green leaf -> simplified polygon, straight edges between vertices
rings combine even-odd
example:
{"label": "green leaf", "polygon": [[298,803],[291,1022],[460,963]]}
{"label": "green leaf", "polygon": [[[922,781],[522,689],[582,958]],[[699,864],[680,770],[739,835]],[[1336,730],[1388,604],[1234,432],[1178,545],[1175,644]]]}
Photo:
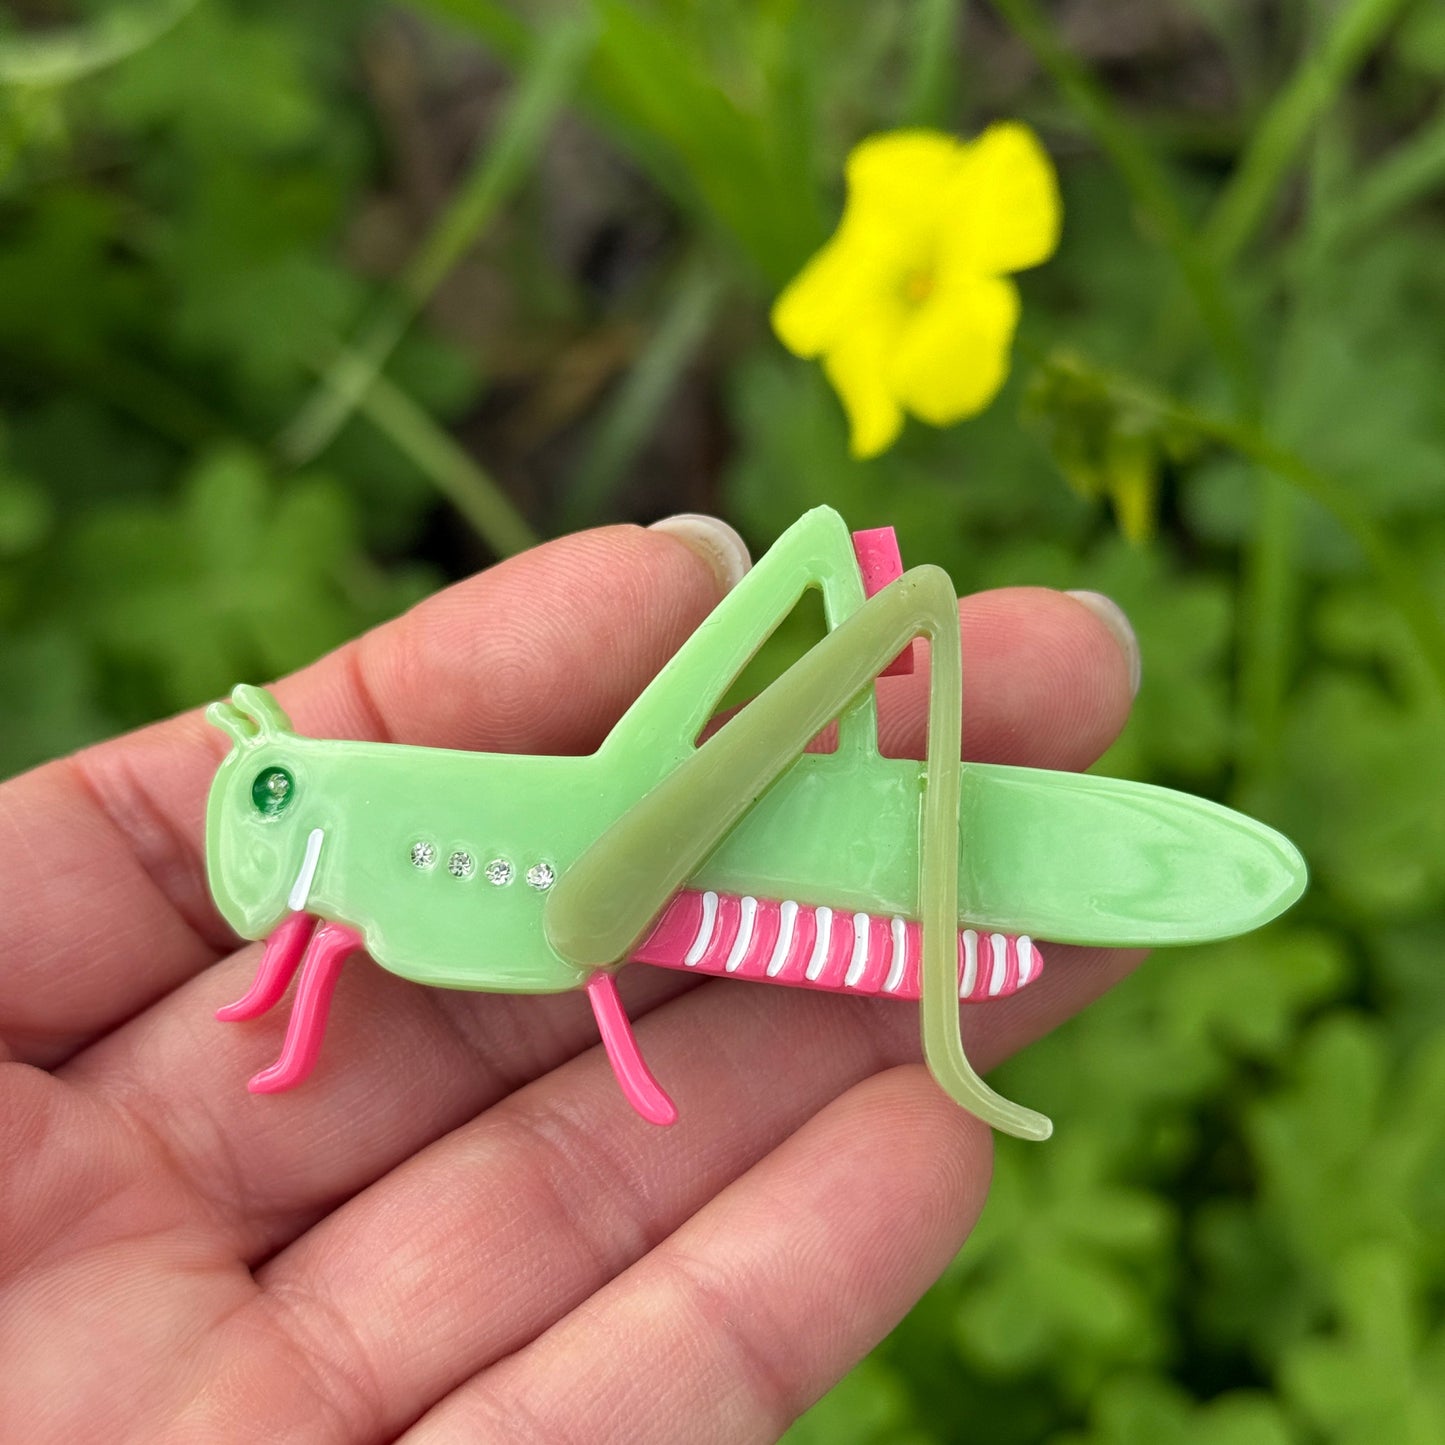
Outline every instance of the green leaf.
{"label": "green leaf", "polygon": [[1025,397],[1025,417],[1041,429],[1052,456],[1067,482],[1085,499],[1106,498],[1112,503],[1122,534],[1132,542],[1143,543],[1153,535],[1162,470],[1167,461],[1184,459],[1192,447],[1188,435],[1147,409],[1121,400],[1064,353],[1056,353],[1034,374]]}
{"label": "green leaf", "polygon": [[93,354],[98,339],[127,331],[143,319],[147,288],[133,273],[107,264],[121,226],[121,205],[117,198],[98,190],[60,185],[48,189],[15,225],[0,232],[0,344],[16,354],[64,357]]}
{"label": "green leaf", "polygon": [[1142,1362],[1159,1358],[1166,1345],[1150,1277],[1160,1264],[1170,1239],[1171,1219],[1162,1202],[1147,1192],[1122,1185],[1109,1177],[1100,1139],[1077,1121],[1046,1151],[1004,1152],[997,1159],[993,1193],[980,1228],[958,1267],[962,1289],[957,1307],[956,1334],[963,1357],[978,1369],[1015,1374],[1066,1361],[1065,1374],[1086,1380],[1101,1359]]}
{"label": "green leaf", "polygon": [[0,562],[16,558],[35,549],[45,538],[53,523],[53,510],[40,488],[11,464],[5,431],[0,425]]}
{"label": "green leaf", "polygon": [[867,1359],[794,1424],[783,1437],[781,1445],[930,1445],[935,1437],[915,1427],[907,1389],[895,1371],[879,1360]]}
{"label": "green leaf", "polygon": [[0,696],[6,700],[5,725],[0,730],[0,779],[115,731],[121,720],[100,701],[98,681],[92,660],[74,628],[54,621],[34,627],[15,630],[0,626]]}
{"label": "green leaf", "polygon": [[1364,1245],[1341,1258],[1331,1272],[1338,1324],[1335,1330],[1300,1343],[1288,1354],[1283,1373],[1285,1391],[1307,1419],[1339,1445],[1375,1445],[1384,1440],[1401,1445],[1433,1445],[1445,1436],[1445,1327],[1428,1328],[1411,1260],[1397,1247],[1382,1243]]}
{"label": "green leaf", "polygon": [[1091,1407],[1091,1428],[1087,1433],[1057,1437],[1052,1445],[1290,1445],[1295,1438],[1278,1406],[1261,1394],[1237,1391],[1208,1402],[1197,1401],[1163,1381],[1136,1375],[1109,1382]]}
{"label": "green leaf", "polygon": [[301,144],[316,135],[327,119],[323,104],[305,77],[304,48],[297,45],[292,30],[270,18],[242,13],[232,0],[209,0],[191,10],[173,29],[103,78],[99,99],[100,111],[112,124],[132,131],[154,126],[167,126],[181,143],[205,152],[221,149],[261,156]]}
{"label": "green leaf", "polygon": [[1269,804],[1273,821],[1297,840],[1320,883],[1347,905],[1378,916],[1407,915],[1435,902],[1445,881],[1445,817],[1436,801],[1445,794],[1445,752],[1440,747],[1441,723],[1438,708],[1426,699],[1393,696],[1363,676],[1330,672],[1302,687],[1287,727],[1283,774]]}
{"label": "green leaf", "polygon": [[1432,77],[1445,76],[1445,14],[1438,6],[1415,5],[1402,22],[1395,42],[1397,51],[1407,64]]}
{"label": "green leaf", "polygon": [[1337,1263],[1362,1247],[1391,1246],[1410,1262],[1411,1273],[1437,1279],[1445,1268],[1445,1147],[1438,1126],[1445,1113],[1445,1037],[1437,1033],[1405,1060],[1398,1059],[1381,1024],[1357,1014],[1340,1012],[1322,1019],[1306,1036],[1285,1083],[1263,1095],[1247,1112],[1250,1151],[1259,1180],[1258,1203],[1215,1207],[1202,1224],[1199,1240],[1208,1266],[1209,1317],[1226,1336],[1244,1339],[1267,1360],[1275,1360],[1305,1329],[1322,1323],[1329,1299],[1328,1280]]}
{"label": "green leaf", "polygon": [[59,584],[74,606],[70,624],[91,640],[101,656],[148,673],[163,708],[171,711],[223,693],[239,679],[268,679],[308,662],[368,625],[392,614],[417,594],[406,581],[358,589],[355,574],[370,571],[356,553],[356,526],[346,494],[323,476],[300,476],[279,485],[249,452],[225,449],[203,458],[189,479],[179,510],[142,502],[96,509],[71,538]]}

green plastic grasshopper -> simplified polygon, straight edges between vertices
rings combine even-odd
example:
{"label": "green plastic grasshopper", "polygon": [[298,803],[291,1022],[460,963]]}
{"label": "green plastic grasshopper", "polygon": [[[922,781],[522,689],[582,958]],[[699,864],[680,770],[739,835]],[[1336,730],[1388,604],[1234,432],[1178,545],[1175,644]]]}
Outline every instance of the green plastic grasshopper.
{"label": "green plastic grasshopper", "polygon": [[[1106,778],[960,761],[962,675],[955,589],[943,570],[921,565],[869,594],[845,523],[825,507],[795,523],[709,616],[590,757],[496,755],[300,737],[266,691],[243,685],[207,715],[234,740],[208,800],[207,853],[210,883],[224,917],[244,937],[269,940],[254,985],[221,1018],[253,1018],[278,1002],[299,966],[302,973],[281,1058],[250,1082],[258,1093],[294,1086],[314,1067],[340,963],[361,947],[386,969],[426,985],[513,992],[587,991],[620,1084],[643,1117],[670,1124],[677,1112],[642,1060],[614,987],[614,972],[630,959],[691,971],[920,1000],[925,1057],[937,1081],[957,1102],[1000,1130],[1040,1140],[1052,1132],[1048,1118],[999,1097],[970,1068],[962,1043],[958,1002],[996,998],[1034,981],[1043,966],[1035,938],[1102,946],[1188,945],[1258,928],[1299,897],[1306,878],[1300,854],[1281,835],[1227,808],[1164,789]],[[919,636],[931,645],[928,737],[925,761],[886,758],[877,750],[875,680]],[[820,589],[829,632],[737,716],[699,743],[723,693],[810,586]],[[808,744],[836,719],[837,749],[808,752]]]}

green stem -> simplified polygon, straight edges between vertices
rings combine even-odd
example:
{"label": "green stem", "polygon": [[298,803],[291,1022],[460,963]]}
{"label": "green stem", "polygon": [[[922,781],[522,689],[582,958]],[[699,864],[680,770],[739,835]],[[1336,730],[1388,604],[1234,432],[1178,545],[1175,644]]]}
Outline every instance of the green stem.
{"label": "green stem", "polygon": [[[1246,546],[1239,627],[1237,717],[1237,786],[1246,807],[1254,794],[1271,783],[1281,751],[1285,720],[1285,704],[1299,604],[1295,562],[1300,513],[1299,499],[1284,480],[1267,472],[1261,479],[1254,530]],[[1282,385],[1307,362],[1308,337],[1301,333],[1301,313],[1310,311],[1310,297],[1328,296],[1335,279],[1329,271],[1326,240],[1330,217],[1342,207],[1350,151],[1337,117],[1328,116],[1316,127],[1307,174],[1308,192],[1304,243],[1276,354],[1275,371]],[[1237,175],[1250,170],[1253,147]],[[1317,72],[1317,67],[1307,60],[1301,72]],[[1276,180],[1285,162],[1277,156]],[[1259,415],[1240,418],[1258,424]]]}
{"label": "green stem", "polygon": [[531,53],[535,43],[533,28],[513,14],[498,0],[412,0],[412,8],[427,11],[475,36],[509,65],[518,65]]}
{"label": "green stem", "polygon": [[304,464],[329,444],[372,386],[419,311],[534,166],[556,117],[574,90],[594,43],[591,23],[573,21],[551,25],[531,57],[490,144],[478,154],[472,169],[403,273],[398,290],[382,304],[345,356],[321,378],[319,385],[278,438],[278,450],[292,466]]}
{"label": "green stem", "polygon": [[1419,580],[1409,560],[1405,558],[1345,484],[1314,467],[1296,453],[1276,443],[1256,426],[1209,413],[1158,393],[1131,378],[1087,366],[1084,373],[1118,399],[1148,409],[1161,418],[1198,437],[1226,447],[1263,468],[1327,511],[1354,539],[1416,641],[1444,696],[1445,692],[1445,625],[1428,590]]}
{"label": "green stem", "polygon": [[1295,605],[1293,568],[1298,499],[1290,485],[1275,474],[1259,477],[1253,535],[1244,555],[1238,630],[1239,637],[1236,754],[1241,787],[1247,790],[1265,780],[1272,768],[1283,727],[1285,684],[1289,669]]}
{"label": "green stem", "polygon": [[364,415],[411,460],[499,557],[507,557],[536,545],[541,541],[493,477],[419,406],[384,376],[376,375],[359,402]]}
{"label": "green stem", "polygon": [[992,0],[993,6],[1019,36],[1086,121],[1101,146],[1113,160],[1140,209],[1149,217],[1182,276],[1230,381],[1238,408],[1252,412],[1257,389],[1254,363],[1219,270],[1197,241],[1194,228],[1176,199],[1167,175],[1144,140],[1115,107],[1105,87],[1059,39],[1032,0]]}
{"label": "green stem", "polygon": [[1445,688],[1445,629],[1434,601],[1413,568],[1344,484],[1320,471],[1288,449],[1279,446],[1258,430],[1180,407],[1174,411],[1174,420],[1193,426],[1200,435],[1229,446],[1263,466],[1324,508],[1355,540],[1418,643],[1443,692]]}
{"label": "green stem", "polygon": [[957,68],[955,53],[956,30],[966,11],[955,0],[916,0],[913,17],[913,39],[900,112],[901,124],[908,126],[942,126],[947,125]]}
{"label": "green stem", "polygon": [[[1221,270],[1233,262],[1267,218],[1285,178],[1310,133],[1408,0],[1350,0],[1267,108],[1205,226],[1205,252]],[[1295,611],[1294,553],[1298,518],[1296,500],[1287,484],[1277,476],[1265,476],[1259,489],[1254,531],[1245,552],[1239,641],[1238,758],[1241,787],[1247,790],[1267,781],[1279,749]],[[1331,210],[1318,193],[1334,152],[1326,133],[1316,151],[1310,232],[1319,233],[1321,216]],[[1244,423],[1258,423],[1260,397],[1255,406],[1242,408]]]}
{"label": "green stem", "polygon": [[571,97],[594,45],[594,28],[589,22],[570,21],[549,25],[501,119],[491,145],[478,160],[402,275],[401,287],[413,315],[432,295],[439,284],[482,234],[504,202],[536,164],[558,114]]}

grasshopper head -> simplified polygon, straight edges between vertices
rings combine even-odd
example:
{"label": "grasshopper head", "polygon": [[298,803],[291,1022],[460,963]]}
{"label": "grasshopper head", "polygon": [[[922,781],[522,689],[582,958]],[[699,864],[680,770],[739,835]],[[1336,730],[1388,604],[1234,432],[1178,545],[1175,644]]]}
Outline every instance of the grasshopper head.
{"label": "grasshopper head", "polygon": [[226,921],[242,936],[255,939],[266,936],[288,911],[288,896],[304,860],[307,836],[307,759],[304,745],[271,695],[258,687],[239,685],[230,700],[214,703],[207,710],[207,719],[232,738],[233,747],[216,774],[208,799],[206,829],[207,870],[213,895]]}

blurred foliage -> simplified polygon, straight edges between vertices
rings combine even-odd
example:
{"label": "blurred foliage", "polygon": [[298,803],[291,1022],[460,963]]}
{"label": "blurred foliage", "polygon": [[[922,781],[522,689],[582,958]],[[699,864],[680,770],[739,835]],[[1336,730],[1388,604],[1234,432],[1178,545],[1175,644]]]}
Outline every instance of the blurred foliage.
{"label": "blurred foliage", "polygon": [[[723,511],[760,548],[804,508],[828,500],[856,527],[896,524],[906,559],[945,564],[963,589],[1017,583],[1096,588],[1117,598],[1138,625],[1146,676],[1131,725],[1101,766],[1222,797],[1289,831],[1315,867],[1307,902],[1265,934],[1153,962],[1112,997],[1002,1070],[1004,1092],[1054,1112],[1060,1133],[1045,1149],[1001,1141],[995,1194],[976,1238],[893,1337],[794,1429],[797,1445],[1023,1445],[1388,1445],[1445,1440],[1445,729],[1438,630],[1445,590],[1445,22],[1438,4],[1390,0],[955,5],[951,0],[581,0],[565,9],[477,0],[327,6],[316,0],[154,0],[73,6],[28,0],[0,18],[0,774],[298,664],[536,532],[699,507]],[[1028,278],[1016,375],[988,414],[944,434],[917,427],[877,462],[850,462],[840,408],[815,369],[784,356],[766,331],[767,303],[837,216],[840,160],[860,134],[916,122],[971,132],[1001,113],[1027,118],[1052,146],[1065,190],[1065,241],[1057,261]]]}

